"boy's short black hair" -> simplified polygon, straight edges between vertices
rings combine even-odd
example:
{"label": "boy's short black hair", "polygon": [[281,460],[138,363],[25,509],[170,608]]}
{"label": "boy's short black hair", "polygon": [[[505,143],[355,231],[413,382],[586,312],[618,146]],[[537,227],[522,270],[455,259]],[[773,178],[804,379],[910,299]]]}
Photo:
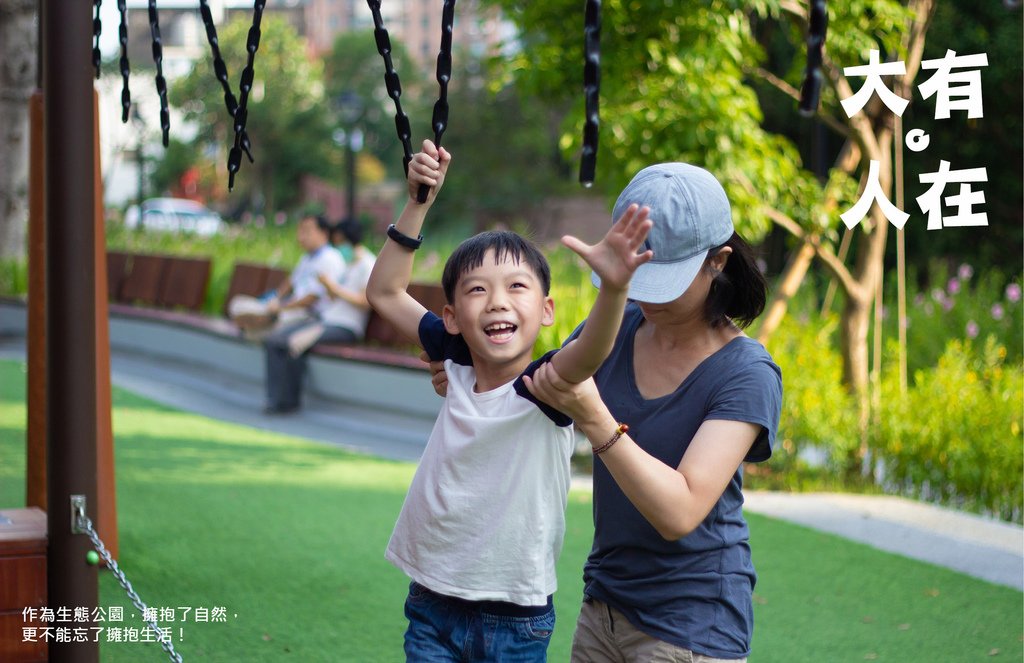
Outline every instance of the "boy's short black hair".
{"label": "boy's short black hair", "polygon": [[504,260],[506,256],[510,256],[516,264],[524,262],[532,269],[540,281],[545,297],[550,293],[551,275],[548,261],[534,243],[518,234],[510,231],[486,231],[464,240],[449,257],[445,265],[442,277],[442,284],[447,302],[453,304],[455,288],[460,278],[467,272],[480,266],[487,252],[493,249],[496,262]]}

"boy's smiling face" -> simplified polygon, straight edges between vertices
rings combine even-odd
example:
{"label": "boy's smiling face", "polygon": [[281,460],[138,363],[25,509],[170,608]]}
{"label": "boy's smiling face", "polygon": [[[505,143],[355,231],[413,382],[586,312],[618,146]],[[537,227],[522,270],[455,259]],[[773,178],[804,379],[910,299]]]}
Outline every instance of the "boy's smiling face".
{"label": "boy's smiling face", "polygon": [[540,279],[525,261],[516,262],[512,256],[507,254],[498,262],[492,249],[487,251],[481,265],[464,273],[457,282],[454,293],[453,303],[445,306],[443,318],[447,331],[452,334],[462,334],[473,355],[474,365],[478,367],[507,367],[519,372],[530,362],[534,345],[541,327],[553,324],[554,306],[552,297],[545,295]]}

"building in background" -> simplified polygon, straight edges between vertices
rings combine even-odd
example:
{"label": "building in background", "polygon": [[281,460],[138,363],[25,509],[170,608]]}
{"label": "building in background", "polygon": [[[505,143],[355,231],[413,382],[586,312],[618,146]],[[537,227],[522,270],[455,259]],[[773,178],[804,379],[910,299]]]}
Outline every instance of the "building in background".
{"label": "building in background", "polygon": [[[440,44],[443,0],[386,0],[380,4],[382,17],[391,38],[402,43],[423,71],[433,70]],[[304,12],[305,20],[305,33],[314,55],[322,55],[330,50],[338,34],[351,30],[365,30],[373,28],[373,19],[366,0],[306,0]],[[456,48],[468,48],[474,55],[481,56],[494,52],[513,36],[513,26],[502,18],[497,8],[483,8],[477,0],[462,0],[456,4],[453,31],[453,42]]]}

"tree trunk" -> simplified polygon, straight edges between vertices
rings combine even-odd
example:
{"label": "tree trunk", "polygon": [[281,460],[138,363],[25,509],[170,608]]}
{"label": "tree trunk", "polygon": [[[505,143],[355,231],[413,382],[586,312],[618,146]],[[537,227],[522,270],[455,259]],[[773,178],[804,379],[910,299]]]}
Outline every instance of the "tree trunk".
{"label": "tree trunk", "polygon": [[779,283],[771,300],[766,308],[766,313],[757,332],[757,339],[761,344],[766,344],[783,319],[787,310],[789,300],[794,296],[803,281],[815,255],[814,245],[805,240],[792,256],[783,273]]}
{"label": "tree trunk", "polygon": [[25,259],[28,216],[28,139],[29,135],[28,106],[29,98],[37,84],[37,4],[35,0],[0,0],[0,151],[4,156],[0,161],[0,259]]}

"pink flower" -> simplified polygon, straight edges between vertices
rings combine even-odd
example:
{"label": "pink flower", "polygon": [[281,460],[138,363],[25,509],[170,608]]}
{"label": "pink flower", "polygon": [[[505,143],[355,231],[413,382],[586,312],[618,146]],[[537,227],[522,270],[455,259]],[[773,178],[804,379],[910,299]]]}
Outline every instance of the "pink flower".
{"label": "pink flower", "polygon": [[942,303],[942,307],[944,312],[948,312],[952,310],[955,304],[954,300],[946,298]]}
{"label": "pink flower", "polygon": [[935,302],[940,303],[944,301],[946,297],[944,291],[938,288],[933,288],[930,293],[931,297]]}
{"label": "pink flower", "polygon": [[1004,315],[1004,309],[999,303],[995,303],[991,308],[991,314],[993,318],[997,321],[1003,319]]}
{"label": "pink flower", "polygon": [[973,269],[970,265],[965,263],[960,265],[958,269],[958,276],[960,279],[965,281],[970,279],[973,275]]}
{"label": "pink flower", "polygon": [[952,295],[959,293],[961,288],[961,282],[956,278],[951,278],[947,285],[947,291]]}
{"label": "pink flower", "polygon": [[979,333],[980,329],[978,325],[974,320],[969,320],[966,326],[966,333],[969,338],[973,339],[977,337]]}
{"label": "pink flower", "polygon": [[1016,303],[1021,300],[1022,290],[1020,285],[1016,283],[1012,283],[1007,286],[1005,293],[1007,299],[1012,303]]}

